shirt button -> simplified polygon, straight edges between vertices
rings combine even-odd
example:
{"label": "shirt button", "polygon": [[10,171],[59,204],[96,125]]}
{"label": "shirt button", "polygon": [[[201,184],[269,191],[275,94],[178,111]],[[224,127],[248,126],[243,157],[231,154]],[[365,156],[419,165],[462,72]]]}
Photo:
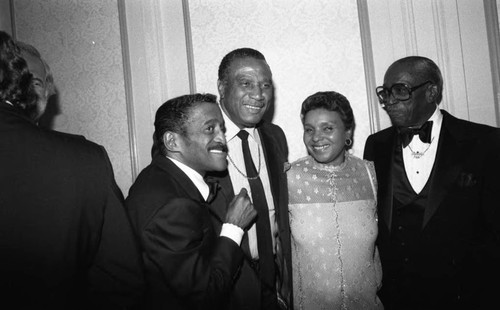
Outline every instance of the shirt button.
{"label": "shirt button", "polygon": [[405,246],[405,242],[401,242],[401,246]]}
{"label": "shirt button", "polygon": [[407,263],[409,262],[409,258],[404,258],[404,262]]}
{"label": "shirt button", "polygon": [[398,230],[400,231],[404,228],[402,226],[398,226]]}

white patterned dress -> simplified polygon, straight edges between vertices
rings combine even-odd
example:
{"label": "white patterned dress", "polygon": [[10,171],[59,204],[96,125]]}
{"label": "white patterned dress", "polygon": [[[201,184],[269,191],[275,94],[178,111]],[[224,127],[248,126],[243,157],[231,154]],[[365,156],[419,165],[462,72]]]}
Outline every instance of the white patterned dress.
{"label": "white patterned dress", "polygon": [[288,175],[290,225],[292,237],[292,254],[294,301],[295,308],[308,310],[317,309],[384,309],[376,294],[381,284],[382,272],[379,258],[375,243],[378,231],[377,224],[376,195],[376,179],[373,163],[346,154],[346,161],[337,167],[318,163],[309,155],[292,163]]}

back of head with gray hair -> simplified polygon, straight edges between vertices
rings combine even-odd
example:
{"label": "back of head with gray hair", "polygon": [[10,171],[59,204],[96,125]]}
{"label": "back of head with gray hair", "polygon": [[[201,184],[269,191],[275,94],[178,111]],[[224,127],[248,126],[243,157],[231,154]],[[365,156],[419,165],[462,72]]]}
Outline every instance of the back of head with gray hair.
{"label": "back of head with gray hair", "polygon": [[19,41],[15,42],[21,51],[39,59],[42,63],[45,69],[46,73],[45,82],[45,86],[48,93],[48,97],[55,94],[55,89],[53,76],[50,67],[47,62],[43,59],[39,51],[32,45]]}

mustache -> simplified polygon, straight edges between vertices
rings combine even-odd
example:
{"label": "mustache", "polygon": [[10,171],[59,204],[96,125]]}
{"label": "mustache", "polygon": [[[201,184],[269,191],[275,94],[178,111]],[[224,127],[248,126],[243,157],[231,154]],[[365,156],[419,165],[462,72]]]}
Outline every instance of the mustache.
{"label": "mustache", "polygon": [[222,143],[214,143],[214,144],[209,146],[208,149],[208,151],[215,150],[219,150],[223,152],[227,153],[228,151],[227,145]]}

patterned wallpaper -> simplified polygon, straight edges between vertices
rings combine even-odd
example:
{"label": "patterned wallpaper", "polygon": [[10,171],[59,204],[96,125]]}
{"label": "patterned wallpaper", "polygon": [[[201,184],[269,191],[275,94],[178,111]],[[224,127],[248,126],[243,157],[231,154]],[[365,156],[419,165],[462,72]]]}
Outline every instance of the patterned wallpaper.
{"label": "patterned wallpaper", "polygon": [[335,90],[345,95],[350,101],[354,111],[356,123],[354,153],[362,157],[365,140],[370,132],[360,33],[356,0],[270,0],[266,1],[256,0],[190,0],[189,4],[197,91],[217,94],[216,81],[219,62],[226,53],[236,48],[245,46],[256,48],[264,54],[272,70],[275,88],[275,110],[273,122],[281,126],[287,136],[290,152],[289,161],[306,155],[302,140],[302,127],[299,116],[301,104],[306,97],[318,91]]}
{"label": "patterned wallpaper", "polygon": [[77,1],[55,0],[34,1],[29,0],[15,0],[15,19],[17,38],[37,47],[52,69],[58,94],[49,104],[48,113],[54,115],[50,126],[56,130],[81,135],[105,147],[112,162],[117,182],[126,196],[132,182],[123,70],[117,0],[108,1],[82,0]]}

